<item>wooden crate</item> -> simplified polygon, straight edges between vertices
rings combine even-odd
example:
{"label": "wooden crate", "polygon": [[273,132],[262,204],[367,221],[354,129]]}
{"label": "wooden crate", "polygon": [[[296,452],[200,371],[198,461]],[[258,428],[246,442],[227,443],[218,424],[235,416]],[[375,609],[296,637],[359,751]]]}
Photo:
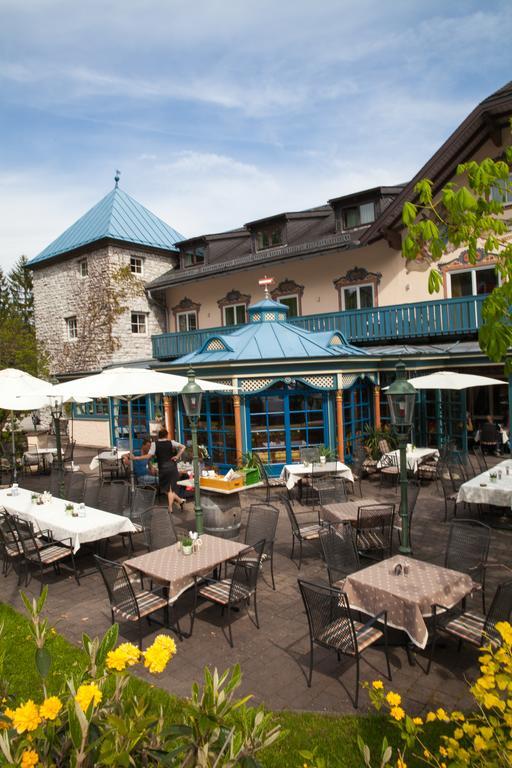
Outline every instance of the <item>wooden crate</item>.
{"label": "wooden crate", "polygon": [[243,487],[244,483],[244,476],[242,475],[233,478],[227,481],[222,478],[225,476],[209,477],[200,477],[200,486],[204,488],[217,488],[227,490],[231,490],[239,487]]}

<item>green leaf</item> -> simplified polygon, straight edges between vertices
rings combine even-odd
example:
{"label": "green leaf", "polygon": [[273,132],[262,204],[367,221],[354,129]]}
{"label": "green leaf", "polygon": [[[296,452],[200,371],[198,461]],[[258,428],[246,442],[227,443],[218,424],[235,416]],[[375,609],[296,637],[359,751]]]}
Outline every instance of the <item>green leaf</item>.
{"label": "green leaf", "polygon": [[47,677],[49,673],[51,667],[52,659],[51,655],[48,650],[44,647],[40,648],[37,648],[35,652],[35,658],[36,666],[40,675],[43,679]]}
{"label": "green leaf", "polygon": [[417,215],[417,209],[415,205],[409,202],[406,202],[403,207],[402,212],[402,220],[405,226],[409,226],[414,223]]}
{"label": "green leaf", "polygon": [[431,269],[429,273],[428,284],[428,289],[430,294],[435,293],[439,291],[442,285],[442,276],[440,272],[436,269]]}

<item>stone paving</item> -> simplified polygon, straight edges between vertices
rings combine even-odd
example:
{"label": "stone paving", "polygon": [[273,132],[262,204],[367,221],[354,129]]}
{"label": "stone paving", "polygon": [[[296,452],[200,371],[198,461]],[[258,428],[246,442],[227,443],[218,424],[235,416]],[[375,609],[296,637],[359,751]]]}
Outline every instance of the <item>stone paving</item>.
{"label": "stone paving", "polygon": [[[267,565],[258,588],[260,631],[255,627],[245,610],[235,615],[233,623],[234,649],[230,648],[223,630],[224,622],[218,607],[206,603],[200,608],[192,637],[177,643],[178,653],[158,682],[160,686],[179,696],[188,696],[193,682],[201,680],[204,664],[222,669],[239,662],[243,672],[242,694],[253,694],[255,702],[264,702],[269,708],[340,713],[354,713],[351,701],[355,682],[355,664],[346,656],[338,663],[335,653],[317,648],[311,689],[306,684],[309,655],[309,639],[307,622],[297,585],[297,577],[326,582],[326,572],[316,544],[305,545],[301,572],[290,558],[291,532],[285,509],[281,508],[274,554],[276,591],[272,591]],[[438,647],[430,675],[425,674],[426,652],[417,652],[415,665],[410,666],[404,647],[392,647],[390,653],[394,689],[400,691],[409,710],[416,713],[438,706],[464,708],[470,704],[466,681],[476,675],[477,652],[468,646],[457,653],[457,643],[448,639]],[[110,612],[105,590],[98,574],[93,572],[82,578],[80,588],[71,577],[50,575],[47,611],[51,621],[62,635],[77,643],[84,630],[93,635],[103,633],[110,624]],[[444,504],[433,483],[421,489],[413,521],[414,556],[442,565],[449,524],[443,522]],[[493,530],[490,559],[502,564],[490,570],[487,594],[489,604],[497,583],[509,578],[512,564],[512,531]],[[362,679],[384,678],[385,660],[383,648],[372,648],[364,652],[361,667]],[[363,495],[398,502],[399,496],[392,487],[379,485],[375,480],[364,480]],[[21,605],[15,575],[1,579],[0,599],[20,609]],[[185,513],[176,516],[178,525],[187,530],[193,523],[193,504],[187,503]],[[124,559],[131,555],[118,540],[111,545],[108,557]],[[241,493],[245,510],[251,502],[263,500],[261,491]],[[186,597],[179,602],[183,629],[188,627],[187,610],[190,604]],[[144,624],[145,644],[150,644],[158,628]],[[136,632],[123,624],[120,637],[136,641]],[[38,594],[39,580],[34,576],[27,590]],[[368,709],[367,695],[360,696],[360,713]],[[82,453],[78,460],[85,469],[90,457]],[[93,563],[84,555],[80,562],[87,568]],[[473,607],[480,611],[481,603],[477,596]],[[144,552],[141,542],[136,551]]]}

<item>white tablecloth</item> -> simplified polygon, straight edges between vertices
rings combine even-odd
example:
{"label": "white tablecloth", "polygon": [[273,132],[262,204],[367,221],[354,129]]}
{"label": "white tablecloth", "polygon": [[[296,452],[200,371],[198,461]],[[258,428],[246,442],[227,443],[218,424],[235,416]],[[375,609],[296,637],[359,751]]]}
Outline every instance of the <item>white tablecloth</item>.
{"label": "white tablecloth", "polygon": [[32,503],[31,497],[33,492],[20,488],[17,496],[8,495],[11,489],[0,490],[0,505],[10,513],[15,514],[24,520],[32,522],[38,530],[51,530],[53,535],[56,540],[71,538],[75,553],[85,542],[92,542],[122,533],[136,532],[132,522],[126,517],[89,507],[85,508],[86,518],[71,517],[65,510],[67,501],[53,497],[51,502],[40,505]]}
{"label": "white tablecloth", "polygon": [[[416,447],[412,450],[408,450],[406,453],[407,466],[410,471],[417,472],[418,467],[426,458],[433,457],[439,458],[439,450],[432,448],[420,448]],[[400,454],[399,450],[395,450],[383,455],[377,464],[377,467],[380,468],[384,466],[388,466],[392,463],[398,466],[400,462],[399,455]]]}
{"label": "white tablecloth", "polygon": [[[509,459],[501,462],[494,467],[490,472],[497,473],[500,469],[502,473],[502,480],[491,481],[489,471],[480,474],[460,486],[457,498],[457,502],[489,504],[499,506],[508,507],[512,507],[512,460]],[[506,474],[507,466],[510,474]]]}
{"label": "white tablecloth", "polygon": [[[285,481],[286,486],[290,491],[299,481],[303,476],[319,475],[332,472],[332,467],[335,462],[327,462],[325,466],[319,463],[312,465],[305,466],[301,463],[299,464],[285,465],[281,472],[280,479]],[[338,460],[336,463],[336,475],[345,478],[353,483],[353,476],[352,472],[348,466]]]}
{"label": "white tablecloth", "polygon": [[92,472],[99,467],[99,459],[114,461],[123,457],[129,454],[129,450],[123,450],[119,449],[115,455],[112,451],[105,451],[94,457],[90,463],[89,467]]}

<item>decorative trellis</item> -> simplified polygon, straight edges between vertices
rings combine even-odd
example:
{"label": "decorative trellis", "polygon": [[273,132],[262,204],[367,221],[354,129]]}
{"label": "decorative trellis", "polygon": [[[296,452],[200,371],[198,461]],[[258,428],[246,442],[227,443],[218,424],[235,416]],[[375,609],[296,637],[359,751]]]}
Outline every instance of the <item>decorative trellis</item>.
{"label": "decorative trellis", "polygon": [[256,392],[265,389],[273,383],[273,379],[270,378],[266,379],[259,378],[257,379],[246,379],[239,382],[239,387],[241,391],[250,393],[251,392]]}
{"label": "decorative trellis", "polygon": [[312,376],[302,377],[301,380],[308,385],[313,387],[317,389],[334,389],[335,379],[333,375],[318,375],[316,376]]}
{"label": "decorative trellis", "polygon": [[225,351],[226,349],[225,345],[224,345],[220,339],[213,339],[207,344],[205,352],[206,351]]}
{"label": "decorative trellis", "polygon": [[366,373],[362,374],[358,373],[359,374],[342,374],[342,389],[349,389],[355,383],[358,378],[368,378],[373,384],[377,383],[377,373]]}

